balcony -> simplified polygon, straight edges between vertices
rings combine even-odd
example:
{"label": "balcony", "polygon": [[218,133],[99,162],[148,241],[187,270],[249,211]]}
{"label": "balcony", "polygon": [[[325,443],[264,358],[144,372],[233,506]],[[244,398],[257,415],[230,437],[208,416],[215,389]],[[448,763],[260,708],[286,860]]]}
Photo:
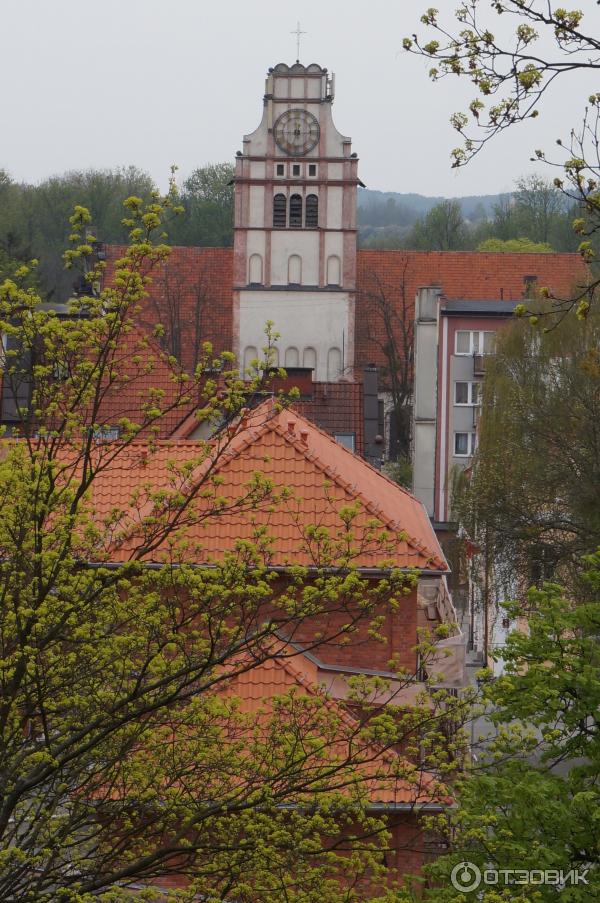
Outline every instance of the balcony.
{"label": "balcony", "polygon": [[477,354],[473,354],[473,374],[476,376],[484,376],[486,368],[486,354],[479,354],[475,353]]}

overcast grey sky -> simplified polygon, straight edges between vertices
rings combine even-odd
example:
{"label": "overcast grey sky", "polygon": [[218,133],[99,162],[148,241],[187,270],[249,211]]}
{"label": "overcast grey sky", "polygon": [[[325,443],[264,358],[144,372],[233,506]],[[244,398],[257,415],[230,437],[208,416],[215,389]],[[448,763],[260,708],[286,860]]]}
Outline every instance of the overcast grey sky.
{"label": "overcast grey sky", "polygon": [[[200,164],[233,159],[243,136],[259,123],[266,70],[279,61],[294,62],[295,40],[291,33],[298,17],[307,33],[302,42],[301,62],[318,62],[336,74],[335,122],[342,133],[350,135],[361,162],[360,175],[369,188],[447,196],[508,191],[517,177],[532,170],[528,160],[534,148],[551,144],[558,135],[567,137],[581,91],[573,94],[573,84],[554,92],[542,118],[507,135],[460,173],[450,170],[449,151],[457,142],[447,119],[472,92],[455,81],[432,85],[427,79],[427,63],[401,51],[402,38],[418,28],[419,15],[432,0],[256,0],[79,0],[0,0],[3,37],[0,59],[0,162],[16,179],[34,181],[66,170],[134,164],[146,170],[164,187],[171,163],[178,164],[182,178]],[[453,10],[458,0],[438,0],[437,7]],[[585,97],[594,86],[582,85]]]}

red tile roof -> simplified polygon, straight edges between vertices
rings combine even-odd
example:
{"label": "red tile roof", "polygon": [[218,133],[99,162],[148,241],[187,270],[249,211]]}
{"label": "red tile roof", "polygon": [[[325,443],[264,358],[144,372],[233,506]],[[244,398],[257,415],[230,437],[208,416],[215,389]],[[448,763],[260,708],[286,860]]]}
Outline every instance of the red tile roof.
{"label": "red tile roof", "polygon": [[[428,570],[447,570],[447,565],[422,503],[292,410],[278,410],[271,399],[257,408],[229,439],[220,438],[219,453],[212,445],[209,459],[197,460],[207,446],[190,440],[158,442],[155,448],[139,442],[123,453],[96,479],[93,499],[98,518],[108,517],[115,507],[127,509],[132,494],[147,485],[154,491],[176,487],[190,496],[200,485],[206,489],[206,471],[209,461],[221,480],[214,493],[228,500],[217,514],[201,493],[186,514],[185,535],[192,544],[189,553],[198,564],[219,560],[225,552],[234,550],[239,540],[253,540],[257,528],[265,527],[273,540],[269,563],[274,566],[323,564],[314,558],[314,545],[305,533],[311,524],[326,528],[341,541],[345,531],[339,509],[356,503],[360,510],[353,525],[355,536],[363,541],[354,563],[367,569],[389,562],[395,567]],[[138,500],[121,522],[119,543],[114,534],[107,536],[105,554],[113,560],[126,560],[140,544],[138,527],[141,508],[150,515],[152,504]],[[246,495],[249,483],[258,471],[272,481],[276,491],[288,488],[292,495],[274,504],[270,501],[240,508],[238,500]],[[388,531],[389,546],[383,551],[380,543],[366,538],[374,518]],[[170,468],[170,461],[180,465],[196,460],[194,472],[179,481]],[[144,556],[145,560],[164,560],[165,548]]]}
{"label": "red tile roof", "polygon": [[[139,323],[151,332],[155,324],[159,322],[166,328],[165,348],[179,359],[184,369],[193,370],[204,341],[212,342],[215,353],[232,350],[232,332],[233,250],[228,248],[173,247],[167,261],[153,269],[147,297],[142,304]],[[109,285],[114,263],[127,250],[122,246],[107,246],[107,281]]]}
{"label": "red tile roof", "polygon": [[313,396],[311,400],[301,401],[296,402],[294,406],[296,410],[330,435],[345,433],[354,433],[356,441],[355,450],[361,456],[364,452],[364,424],[362,390],[362,384],[345,382],[333,383],[314,382],[313,387]]}
{"label": "red tile roof", "polygon": [[[324,753],[333,763],[354,760],[356,764],[352,766],[353,780],[361,781],[371,804],[418,807],[429,804],[447,805],[450,801],[433,775],[411,764],[391,749],[380,749],[374,744],[360,739],[360,723],[340,702],[329,697],[318,685],[318,672],[316,666],[300,653],[289,657],[289,652],[282,647],[283,657],[268,659],[236,675],[221,692],[239,698],[241,712],[253,715],[258,720],[269,717],[273,711],[273,699],[293,692],[312,697],[320,697],[339,723],[339,736]],[[343,783],[343,771],[339,776]]]}
{"label": "red tile roof", "polygon": [[357,254],[357,305],[356,312],[355,361],[357,368],[373,362],[384,366],[386,362],[380,346],[387,341],[382,318],[373,299],[382,295],[397,315],[402,316],[404,311],[409,319],[413,318],[415,296],[418,288],[438,284],[447,298],[469,300],[519,300],[523,297],[525,276],[535,276],[540,287],[545,286],[558,296],[568,297],[574,285],[584,283],[588,274],[580,255],[571,253],[540,254],[380,250],[362,249]]}
{"label": "red tile roof", "polygon": [[[411,319],[417,288],[439,283],[445,296],[454,299],[520,300],[523,296],[525,276],[536,276],[540,286],[546,286],[559,296],[567,296],[574,284],[585,282],[587,271],[580,255],[572,253],[541,254],[380,250],[360,249],[357,255],[356,364],[359,369],[370,362],[385,365],[381,344],[386,341],[381,319],[372,304],[373,293],[384,293],[396,316],[403,316],[403,308]],[[171,339],[170,347],[186,369],[193,366],[201,341],[211,341],[216,351],[231,350],[233,339],[233,248],[174,247],[166,264],[156,270],[140,320],[146,327],[160,321],[164,324]],[[111,264],[123,253],[124,247],[108,247],[109,280]]]}
{"label": "red tile roof", "polygon": [[117,427],[120,418],[128,418],[137,423],[141,422],[143,407],[152,399],[152,390],[160,390],[163,394],[160,406],[165,413],[156,422],[159,438],[167,438],[196,405],[193,401],[182,403],[185,393],[182,385],[174,380],[179,371],[177,367],[169,364],[165,352],[140,328],[133,330],[121,339],[114,358],[116,376],[112,385],[106,385],[96,424],[101,428]]}

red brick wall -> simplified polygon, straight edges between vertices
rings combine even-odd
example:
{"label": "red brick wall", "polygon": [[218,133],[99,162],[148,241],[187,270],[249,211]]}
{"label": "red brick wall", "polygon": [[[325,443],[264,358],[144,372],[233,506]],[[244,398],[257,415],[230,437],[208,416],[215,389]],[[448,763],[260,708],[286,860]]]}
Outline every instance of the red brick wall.
{"label": "red brick wall", "polygon": [[[360,621],[355,631],[348,635],[348,641],[344,642],[344,635],[332,642],[319,645],[314,654],[324,663],[349,667],[389,670],[391,660],[397,661],[398,666],[409,669],[412,673],[416,669],[417,619],[417,595],[415,589],[410,594],[401,598],[398,609],[394,611],[382,606],[381,611],[384,615],[384,621],[379,631],[384,641],[376,639],[369,635],[370,621],[365,615]],[[318,635],[331,636],[350,620],[346,612],[335,611],[334,613],[311,619],[310,624],[303,624],[294,637],[300,644],[313,642]]]}

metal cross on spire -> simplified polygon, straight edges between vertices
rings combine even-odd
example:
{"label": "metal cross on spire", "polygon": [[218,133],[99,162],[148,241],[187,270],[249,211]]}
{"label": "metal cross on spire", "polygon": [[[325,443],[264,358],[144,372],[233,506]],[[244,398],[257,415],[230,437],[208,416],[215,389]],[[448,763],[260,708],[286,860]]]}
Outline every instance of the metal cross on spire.
{"label": "metal cross on spire", "polygon": [[301,30],[300,23],[298,20],[297,24],[296,29],[289,32],[296,35],[297,53],[297,57],[296,62],[299,63],[300,61],[300,47],[301,35],[305,34],[308,32]]}

